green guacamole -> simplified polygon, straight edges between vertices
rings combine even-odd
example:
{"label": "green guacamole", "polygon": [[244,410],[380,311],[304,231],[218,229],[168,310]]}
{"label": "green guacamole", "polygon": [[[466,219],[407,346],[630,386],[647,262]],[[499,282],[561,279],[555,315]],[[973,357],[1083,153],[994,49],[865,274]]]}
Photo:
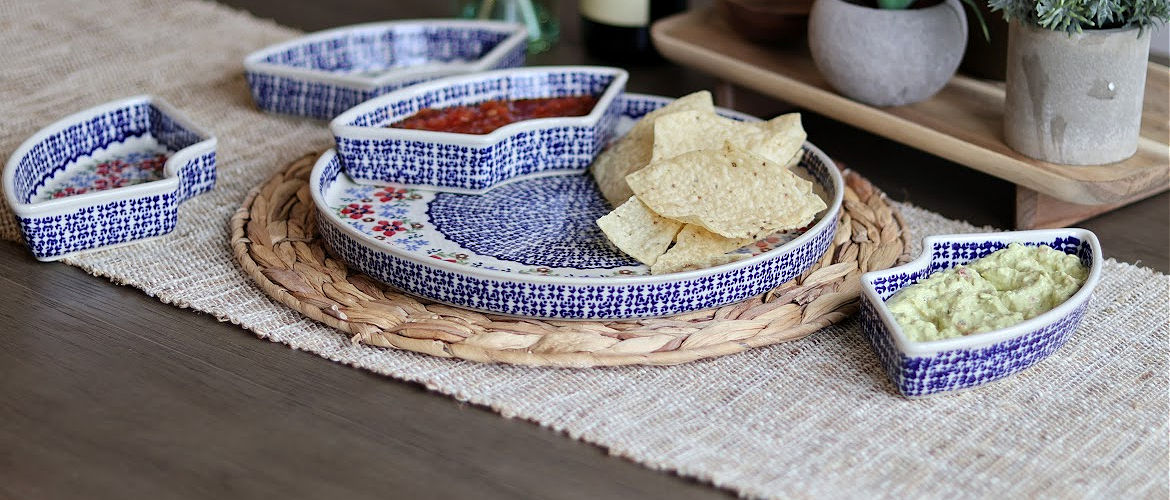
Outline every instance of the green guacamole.
{"label": "green guacamole", "polygon": [[968,264],[932,274],[926,279],[903,289],[886,301],[887,307],[911,341],[930,341],[956,337],[1005,328],[1047,312],[1065,301],[1079,290],[1088,276],[1088,270],[1077,257],[1043,246],[1035,247],[1014,243],[1009,246]]}

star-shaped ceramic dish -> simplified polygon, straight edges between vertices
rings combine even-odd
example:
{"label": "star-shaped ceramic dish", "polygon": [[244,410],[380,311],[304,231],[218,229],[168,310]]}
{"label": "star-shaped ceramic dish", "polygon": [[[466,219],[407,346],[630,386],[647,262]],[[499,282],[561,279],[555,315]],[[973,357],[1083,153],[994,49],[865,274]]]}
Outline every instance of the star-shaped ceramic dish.
{"label": "star-shaped ceramic dish", "polygon": [[[508,69],[441,79],[405,88],[368,101],[345,112],[331,122],[339,161],[350,178],[358,183],[395,183],[419,188],[460,193],[481,193],[508,183],[545,176],[583,172],[614,135],[614,128],[621,113],[618,98],[622,95],[628,76],[626,71],[616,68],[589,66],[551,66]],[[567,96],[593,96],[598,100],[587,115],[531,119],[513,122],[486,134],[473,134],[389,127],[425,108],[439,109],[498,100],[506,101]]]}
{"label": "star-shaped ceramic dish", "polygon": [[385,22],[354,25],[314,33],[265,48],[247,56],[244,61],[245,73],[256,105],[262,110],[328,120],[349,108],[369,99],[406,86],[441,77],[521,66],[525,63],[527,33],[523,25],[494,21],[435,19]]}
{"label": "star-shaped ceramic dish", "polygon": [[191,197],[213,188],[216,180],[216,138],[157,97],[138,96],[101,105],[73,114],[44,128],[22,143],[9,159],[4,170],[3,183],[5,198],[17,217],[25,242],[36,258],[45,261],[57,260],[75,252],[125,243],[168,233],[175,227],[179,205]]}

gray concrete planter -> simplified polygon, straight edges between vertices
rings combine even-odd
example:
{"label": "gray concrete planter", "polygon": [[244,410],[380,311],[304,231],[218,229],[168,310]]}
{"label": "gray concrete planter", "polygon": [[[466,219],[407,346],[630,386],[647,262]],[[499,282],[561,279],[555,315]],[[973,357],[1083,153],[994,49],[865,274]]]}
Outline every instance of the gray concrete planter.
{"label": "gray concrete planter", "polygon": [[858,5],[841,0],[815,0],[809,22],[809,45],[815,64],[830,85],[840,93],[855,100],[878,106],[895,106],[924,100],[938,92],[954,75],[963,55],[967,38],[966,16],[958,0],[947,0],[927,8],[904,10],[885,10]]}
{"label": "gray concrete planter", "polygon": [[1004,119],[1005,140],[1010,147],[1029,157],[1056,163],[1083,165],[1105,164],[1124,160],[1137,152],[1151,30],[1145,30],[1139,38],[1139,29],[1086,30],[1072,35],[1012,22],[1009,29],[1007,85]]}

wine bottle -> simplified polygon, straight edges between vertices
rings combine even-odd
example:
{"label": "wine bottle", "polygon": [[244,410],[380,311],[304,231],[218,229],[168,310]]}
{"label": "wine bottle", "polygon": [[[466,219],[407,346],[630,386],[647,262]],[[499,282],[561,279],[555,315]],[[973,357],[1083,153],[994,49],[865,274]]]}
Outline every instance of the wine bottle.
{"label": "wine bottle", "polygon": [[651,41],[650,26],[655,20],[686,10],[686,0],[579,0],[582,37],[587,50],[593,56],[610,61],[630,63],[644,63],[661,59]]}

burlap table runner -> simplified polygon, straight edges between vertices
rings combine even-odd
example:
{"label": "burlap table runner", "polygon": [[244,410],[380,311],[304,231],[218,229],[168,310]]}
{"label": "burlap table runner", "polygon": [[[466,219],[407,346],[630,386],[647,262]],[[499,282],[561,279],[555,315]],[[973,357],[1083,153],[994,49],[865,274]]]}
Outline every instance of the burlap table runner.
{"label": "burlap table runner", "polygon": [[[590,369],[545,369],[455,361],[350,344],[345,336],[269,301],[235,266],[228,244],[227,221],[248,190],[290,160],[331,143],[324,123],[262,114],[252,107],[242,72],[241,58],[250,51],[293,36],[296,32],[227,8],[203,2],[113,0],[94,2],[0,0],[0,117],[0,155],[6,158],[23,139],[60,116],[119,97],[149,92],[164,97],[219,136],[220,182],[214,191],[184,204],[176,232],[157,240],[69,259],[67,263],[140,289],[162,301],[203,311],[240,325],[264,338],[384,375],[425,384],[428,388],[560,431],[656,469],[677,471],[750,496],[799,497],[1168,497],[1167,357],[1170,277],[1146,269],[1110,260],[1082,330],[1055,356],[1014,378],[973,391],[912,402],[895,395],[853,320],[802,341],[679,366]],[[900,208],[916,235],[971,231],[976,228],[903,204]],[[0,206],[0,237],[17,237],[8,208]]]}

